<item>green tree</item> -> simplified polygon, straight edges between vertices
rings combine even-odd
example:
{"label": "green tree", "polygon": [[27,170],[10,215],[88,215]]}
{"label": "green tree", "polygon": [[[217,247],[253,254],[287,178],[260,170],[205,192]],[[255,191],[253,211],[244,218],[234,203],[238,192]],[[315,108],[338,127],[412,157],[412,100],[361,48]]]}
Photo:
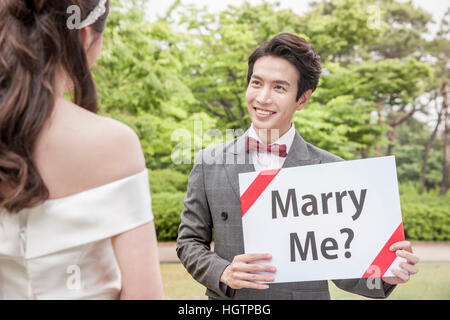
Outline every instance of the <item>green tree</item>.
{"label": "green tree", "polygon": [[204,114],[189,113],[189,105],[195,104],[196,100],[191,91],[184,83],[182,77],[185,60],[185,50],[181,44],[187,41],[181,33],[174,32],[172,26],[164,20],[151,23],[145,19],[145,1],[122,1],[113,3],[107,27],[105,31],[103,52],[93,72],[100,95],[100,113],[113,117],[131,126],[140,137],[148,168],[155,169],[171,168],[183,172],[188,172],[194,156],[193,151],[196,146],[192,143],[186,144],[190,151],[188,156],[189,160],[179,166],[173,162],[173,150],[179,143],[173,133],[181,131],[186,135],[194,136],[194,122],[200,122],[205,130],[215,126],[215,120]]}
{"label": "green tree", "polygon": [[399,59],[409,57],[421,58],[426,55],[426,48],[427,44],[426,35],[428,31],[428,25],[432,20],[432,16],[419,7],[415,7],[411,1],[405,2],[400,2],[393,0],[380,0],[371,2],[380,9],[380,16],[385,27],[381,29],[381,33],[376,42],[360,49],[369,52],[371,56],[377,59]]}
{"label": "green tree", "polygon": [[[426,123],[421,122],[412,117],[407,120],[398,127],[397,144],[395,153],[396,159],[398,178],[401,183],[410,182],[416,184],[419,182],[422,166],[421,160],[425,149],[428,142],[430,133]],[[430,147],[426,174],[424,177],[424,186],[428,189],[432,189],[437,188],[441,180],[442,173],[442,155],[440,151],[442,148],[442,140],[437,137],[432,143]]]}
{"label": "green tree", "polygon": [[173,32],[172,27],[162,20],[152,24],[145,19],[143,2],[131,2],[132,7],[124,11],[124,4],[119,3],[112,8],[104,36],[104,47],[102,55],[95,70],[95,75],[99,90],[103,93],[101,99],[102,111],[109,112],[117,110],[135,115],[143,113],[150,113],[160,116],[168,116],[181,119],[186,117],[185,105],[194,103],[194,98],[189,90],[180,79],[180,73],[183,67],[183,50],[178,47],[178,43],[182,41],[180,34]]}
{"label": "green tree", "polygon": [[364,48],[373,43],[380,37],[381,33],[387,26],[381,20],[379,25],[373,27],[370,23],[373,18],[373,13],[370,9],[375,1],[347,0],[336,0],[330,1],[325,0],[312,3],[313,9],[303,17],[301,18],[303,31],[314,44],[314,46],[321,57],[322,61],[331,61],[345,64],[353,61],[358,57],[360,48]]}
{"label": "green tree", "polygon": [[[282,32],[293,32],[310,40],[323,56],[326,65],[332,57],[343,57],[358,47],[374,41],[379,31],[370,29],[366,22],[369,16],[365,6],[361,5],[358,0],[337,1],[331,11],[318,5],[312,14],[302,17],[289,10],[279,10],[277,5],[264,2],[260,5],[253,6],[246,2],[240,7],[230,6],[223,12],[216,14],[209,13],[204,9],[193,6],[181,7],[179,26],[185,28],[193,38],[192,43],[186,43],[185,57],[188,62],[184,74],[185,82],[192,91],[198,103],[191,106],[193,112],[204,111],[218,119],[219,128],[247,128],[250,122],[245,101],[245,95],[248,57],[255,48],[275,35]],[[332,76],[328,79],[324,76],[320,89],[314,94],[309,107],[298,115],[295,120],[300,126],[301,133],[323,147],[329,147],[338,154],[353,159],[357,153],[371,149],[375,143],[374,137],[381,135],[382,126],[370,119],[371,106],[351,92],[343,92],[352,87],[353,76],[346,81],[344,91],[326,84],[332,83],[336,76]],[[339,69],[339,64],[333,68]],[[335,147],[338,142],[341,146]]]}
{"label": "green tree", "polygon": [[184,71],[185,82],[192,91],[197,102],[192,108],[193,112],[205,111],[212,116],[217,118],[219,127],[224,128],[243,128],[248,126],[250,122],[245,101],[244,92],[246,87],[247,61],[249,54],[260,44],[281,31],[289,31],[299,33],[299,17],[290,11],[275,11],[273,5],[265,2],[259,6],[252,6],[246,2],[240,7],[229,6],[226,10],[217,14],[208,13],[205,8],[201,9],[194,7],[180,7],[181,18],[179,22],[180,28],[185,28],[193,39],[185,46],[185,56],[188,62]]}

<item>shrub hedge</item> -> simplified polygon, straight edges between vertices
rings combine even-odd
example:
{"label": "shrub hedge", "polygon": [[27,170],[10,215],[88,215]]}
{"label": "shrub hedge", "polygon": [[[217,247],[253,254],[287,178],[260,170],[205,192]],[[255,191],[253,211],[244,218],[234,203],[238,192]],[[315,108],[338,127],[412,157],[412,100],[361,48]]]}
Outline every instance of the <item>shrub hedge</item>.
{"label": "shrub hedge", "polygon": [[167,193],[186,192],[188,180],[188,176],[180,172],[169,169],[162,169],[160,170],[149,170],[149,180],[150,184],[151,194]]}
{"label": "shrub hedge", "polygon": [[447,241],[450,241],[450,194],[448,193],[444,196],[439,196],[438,190],[432,190],[420,195],[419,195],[415,186],[411,184],[405,184],[399,186],[402,212],[402,217],[404,222],[405,236],[407,240]]}
{"label": "shrub hedge", "polygon": [[183,200],[186,194],[181,192],[177,192],[175,193],[161,193],[152,195],[152,208],[154,216],[154,221],[157,233],[158,241],[175,241],[178,234],[178,227],[180,223],[180,215],[184,207]]}

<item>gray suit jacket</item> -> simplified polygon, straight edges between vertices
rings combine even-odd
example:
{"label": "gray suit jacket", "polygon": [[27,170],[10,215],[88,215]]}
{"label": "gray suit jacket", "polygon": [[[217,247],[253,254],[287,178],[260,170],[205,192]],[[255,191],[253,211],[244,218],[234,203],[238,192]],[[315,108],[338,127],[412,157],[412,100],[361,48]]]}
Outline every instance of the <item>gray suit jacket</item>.
{"label": "gray suit jacket", "polygon": [[[231,262],[235,256],[244,253],[238,173],[255,171],[251,158],[245,149],[247,133],[232,141],[208,148],[199,152],[189,178],[187,194],[184,200],[185,207],[181,214],[181,222],[177,242],[177,255],[189,273],[199,282],[207,288],[206,295],[213,299],[280,299],[284,300],[317,299],[330,299],[328,281],[318,281],[270,284],[267,290],[244,289],[234,290],[219,281],[224,270]],[[297,132],[293,143],[283,166],[284,168],[340,161],[343,159],[305,142]],[[384,298],[388,296],[395,286],[382,282],[378,289],[369,289],[365,279],[332,280],[339,288],[354,293],[375,298]],[[214,252],[209,248],[214,237]]]}

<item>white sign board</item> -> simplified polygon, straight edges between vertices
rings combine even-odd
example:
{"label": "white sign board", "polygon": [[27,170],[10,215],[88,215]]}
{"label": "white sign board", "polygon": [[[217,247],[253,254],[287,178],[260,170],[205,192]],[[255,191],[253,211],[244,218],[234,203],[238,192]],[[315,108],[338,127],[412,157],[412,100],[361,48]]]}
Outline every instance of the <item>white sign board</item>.
{"label": "white sign board", "polygon": [[388,249],[393,243],[404,240],[404,236],[396,171],[395,158],[392,156],[379,158],[339,162],[240,174],[239,179],[243,230],[245,253],[270,253],[273,260],[258,263],[274,265],[277,269],[274,283],[288,282],[393,276],[390,270],[404,260]]}

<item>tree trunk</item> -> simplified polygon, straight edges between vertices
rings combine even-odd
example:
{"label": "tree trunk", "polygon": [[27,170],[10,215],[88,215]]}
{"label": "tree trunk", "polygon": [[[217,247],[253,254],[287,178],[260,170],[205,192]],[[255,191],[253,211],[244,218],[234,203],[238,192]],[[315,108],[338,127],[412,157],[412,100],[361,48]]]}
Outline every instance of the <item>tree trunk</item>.
{"label": "tree trunk", "polygon": [[444,150],[443,171],[443,179],[441,185],[440,194],[445,195],[449,188],[450,161],[450,135],[448,107],[449,107],[448,102],[449,84],[445,83],[441,90],[443,98],[444,120],[445,127],[443,137]]}
{"label": "tree trunk", "polygon": [[[434,129],[431,135],[429,140],[427,142],[424,152],[422,165],[420,177],[420,183],[419,194],[423,194],[425,187],[425,182],[427,163],[429,154],[431,150],[431,148],[437,135],[438,130],[442,120],[443,112],[444,114],[444,109],[442,108],[441,110],[437,110],[438,112],[438,117],[435,128]],[[437,99],[437,96],[434,98]]]}
{"label": "tree trunk", "polygon": [[393,125],[391,131],[388,132],[388,136],[389,144],[388,146],[386,155],[389,156],[393,154],[393,150],[395,145],[395,141],[396,135],[397,125]]}
{"label": "tree trunk", "polygon": [[[393,150],[395,146],[396,133],[397,129],[398,126],[413,116],[419,109],[414,104],[414,106],[410,112],[404,113],[399,117],[395,118],[391,121],[387,123],[391,126],[392,129],[388,132],[388,136],[389,144],[387,150],[386,155],[389,156],[393,154]],[[403,110],[407,106],[404,106]]]}
{"label": "tree trunk", "polygon": [[[377,109],[377,114],[378,116],[377,123],[380,127],[381,126],[383,122],[382,115],[382,108],[383,104],[381,103],[377,103],[377,105],[375,106]],[[381,142],[378,142],[375,147],[375,156],[379,156],[381,153]],[[378,136],[377,137],[377,141],[380,141],[382,137],[380,135]]]}

